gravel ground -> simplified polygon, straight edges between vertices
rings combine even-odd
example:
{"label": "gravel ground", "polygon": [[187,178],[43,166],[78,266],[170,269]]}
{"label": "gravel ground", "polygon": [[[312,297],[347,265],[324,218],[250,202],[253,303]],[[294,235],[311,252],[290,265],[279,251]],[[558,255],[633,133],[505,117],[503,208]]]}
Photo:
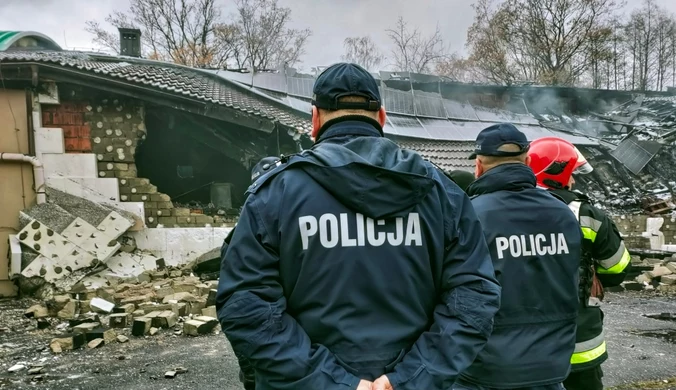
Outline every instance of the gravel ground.
{"label": "gravel ground", "polygon": [[[174,335],[173,331],[162,331],[157,335],[141,339],[130,337],[130,342],[110,344],[98,349],[67,352],[59,356],[52,355],[46,347],[55,330],[36,331],[31,321],[22,318],[23,309],[33,302],[25,301],[0,301],[0,388],[23,389],[43,388],[52,390],[161,389],[241,389],[237,375],[237,363],[231,350],[223,335],[217,334],[195,338]],[[676,298],[623,294],[608,294],[606,301],[606,328],[610,358],[604,365],[606,386],[619,390],[660,389],[676,389],[676,321],[653,320],[642,315],[665,312],[676,313]],[[43,364],[42,379],[37,381],[25,371],[9,373],[8,368],[19,363],[29,365]],[[164,379],[165,372],[180,367],[188,371],[178,375],[173,379]]]}

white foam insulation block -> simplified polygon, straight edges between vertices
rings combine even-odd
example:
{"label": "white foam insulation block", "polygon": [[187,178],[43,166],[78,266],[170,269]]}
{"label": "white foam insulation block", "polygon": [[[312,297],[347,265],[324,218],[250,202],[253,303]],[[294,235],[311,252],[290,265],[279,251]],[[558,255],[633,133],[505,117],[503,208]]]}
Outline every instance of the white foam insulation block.
{"label": "white foam insulation block", "polygon": [[13,276],[21,273],[22,259],[22,251],[20,243],[18,237],[15,235],[9,235],[10,257],[10,269],[9,274],[10,278]]}
{"label": "white foam insulation block", "polygon": [[104,234],[112,240],[116,240],[130,228],[134,225],[118,213],[112,210],[109,215],[99,224],[97,228],[100,232]]}
{"label": "white foam insulation block", "polygon": [[105,262],[115,253],[119,250],[120,244],[113,238],[107,235],[105,231],[101,231],[82,219],[78,217],[61,233],[63,237],[69,240],[79,247],[93,255],[101,262]]}

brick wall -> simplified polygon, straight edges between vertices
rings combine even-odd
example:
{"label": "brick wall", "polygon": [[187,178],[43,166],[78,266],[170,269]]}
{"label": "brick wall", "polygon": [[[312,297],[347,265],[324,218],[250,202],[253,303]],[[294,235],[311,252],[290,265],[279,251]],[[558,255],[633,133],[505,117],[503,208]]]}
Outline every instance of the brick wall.
{"label": "brick wall", "polygon": [[42,105],[42,127],[55,127],[63,129],[66,153],[94,153],[98,162],[98,176],[102,178],[118,178],[120,201],[144,202],[147,226],[155,227],[161,224],[166,227],[204,227],[205,225],[220,226],[225,224],[226,220],[218,216],[213,217],[200,214],[192,214],[189,209],[175,208],[169,195],[159,192],[148,178],[139,178],[135,161],[136,147],[146,139],[146,126],[143,105],[141,101],[119,97],[106,97],[96,96],[81,90],[60,85],[61,105]]}
{"label": "brick wall", "polygon": [[89,124],[85,118],[87,103],[80,101],[72,101],[57,105],[44,105],[42,108],[42,127],[49,127],[60,128],[63,130],[65,149],[67,153],[92,153],[91,136],[91,130]]}

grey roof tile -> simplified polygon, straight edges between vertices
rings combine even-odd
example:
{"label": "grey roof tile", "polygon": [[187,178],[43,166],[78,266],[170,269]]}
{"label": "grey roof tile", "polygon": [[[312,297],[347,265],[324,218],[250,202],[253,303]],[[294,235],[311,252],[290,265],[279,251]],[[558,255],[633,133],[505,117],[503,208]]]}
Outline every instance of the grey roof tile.
{"label": "grey roof tile", "polygon": [[474,149],[474,142],[440,141],[421,140],[413,139],[393,139],[403,148],[414,150],[424,157],[445,170],[454,170],[459,169],[472,172],[474,171],[474,161],[468,159]]}
{"label": "grey roof tile", "polygon": [[281,108],[270,102],[267,97],[245,89],[233,82],[201,70],[155,61],[139,60],[131,58],[78,52],[19,51],[0,52],[0,63],[23,62],[33,62],[54,64],[96,74],[101,76],[124,80],[129,83],[190,97],[199,101],[217,104],[275,121],[292,128],[301,133],[308,133],[311,129],[311,120],[286,108]]}

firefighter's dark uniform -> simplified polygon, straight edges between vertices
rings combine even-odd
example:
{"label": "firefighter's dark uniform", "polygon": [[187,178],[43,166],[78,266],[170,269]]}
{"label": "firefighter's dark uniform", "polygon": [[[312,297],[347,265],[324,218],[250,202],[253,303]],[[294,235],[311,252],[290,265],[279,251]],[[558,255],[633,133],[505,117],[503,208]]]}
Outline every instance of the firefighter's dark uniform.
{"label": "firefighter's dark uniform", "polygon": [[624,279],[630,267],[630,255],[613,221],[602,211],[593,206],[588,197],[576,191],[557,189],[552,191],[566,202],[578,219],[583,235],[583,256],[580,268],[580,305],[577,323],[576,343],[575,350],[571,358],[571,373],[564,383],[567,390],[589,389],[590,390],[603,389],[601,364],[608,358],[603,327],[603,313],[600,306],[603,298],[603,288],[619,285]]}

